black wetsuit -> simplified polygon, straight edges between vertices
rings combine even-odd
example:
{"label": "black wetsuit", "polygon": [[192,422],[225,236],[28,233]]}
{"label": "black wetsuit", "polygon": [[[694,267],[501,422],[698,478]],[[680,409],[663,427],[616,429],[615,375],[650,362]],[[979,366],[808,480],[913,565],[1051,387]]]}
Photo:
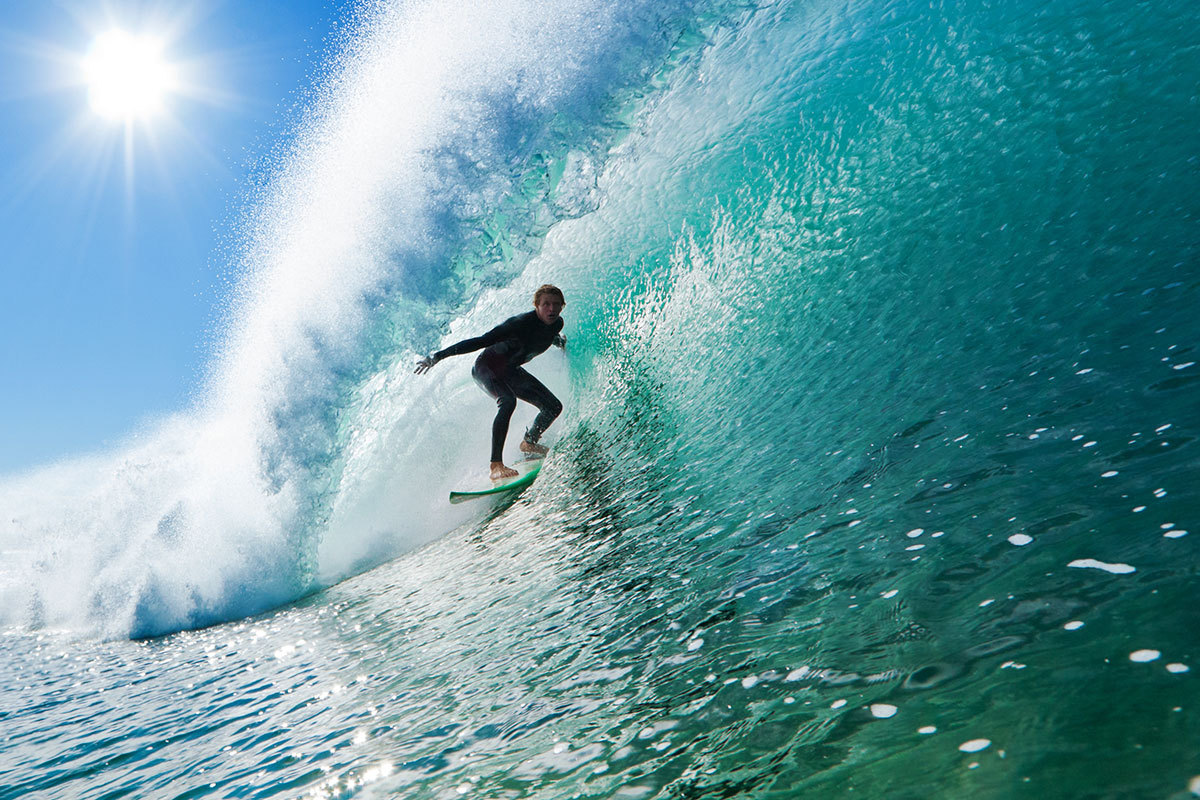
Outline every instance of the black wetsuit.
{"label": "black wetsuit", "polygon": [[561,412],[562,404],[549,389],[521,366],[554,344],[562,345],[561,332],[564,321],[560,318],[548,326],[538,318],[535,310],[512,317],[483,335],[456,343],[436,353],[433,357],[436,362],[450,356],[465,354],[484,348],[476,360],[471,374],[484,390],[497,400],[498,411],[493,424],[491,462],[501,462],[503,447],[517,398],[537,407],[540,411],[533,424],[525,433],[525,440],[534,444]]}

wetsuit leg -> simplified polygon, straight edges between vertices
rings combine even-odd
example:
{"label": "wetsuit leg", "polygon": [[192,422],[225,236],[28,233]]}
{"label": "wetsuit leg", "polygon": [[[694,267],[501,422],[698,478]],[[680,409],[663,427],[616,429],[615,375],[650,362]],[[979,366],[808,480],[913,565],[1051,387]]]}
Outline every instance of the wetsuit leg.
{"label": "wetsuit leg", "polygon": [[562,411],[562,404],[547,387],[521,367],[510,367],[500,376],[484,358],[480,357],[473,366],[472,375],[484,391],[497,400],[498,411],[493,423],[491,462],[502,462],[502,453],[510,422],[518,398],[539,408],[539,413],[524,437],[526,441],[537,443],[541,436]]}
{"label": "wetsuit leg", "polygon": [[502,462],[502,452],[512,414],[515,410],[517,397],[506,381],[497,375],[481,359],[476,362],[471,374],[483,390],[496,399],[498,410],[493,423],[490,462]]}
{"label": "wetsuit leg", "polygon": [[537,443],[542,435],[562,411],[562,404],[547,387],[521,367],[510,368],[507,383],[516,397],[537,407],[539,412],[532,425],[525,433],[524,439],[531,443]]}

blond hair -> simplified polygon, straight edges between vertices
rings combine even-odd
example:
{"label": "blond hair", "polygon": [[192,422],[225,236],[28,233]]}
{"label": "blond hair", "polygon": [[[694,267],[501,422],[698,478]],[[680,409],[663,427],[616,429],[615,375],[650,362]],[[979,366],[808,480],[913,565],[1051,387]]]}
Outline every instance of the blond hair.
{"label": "blond hair", "polygon": [[556,286],[549,284],[544,284],[535,291],[533,298],[533,305],[537,306],[544,295],[556,295],[565,307],[566,301],[562,291]]}

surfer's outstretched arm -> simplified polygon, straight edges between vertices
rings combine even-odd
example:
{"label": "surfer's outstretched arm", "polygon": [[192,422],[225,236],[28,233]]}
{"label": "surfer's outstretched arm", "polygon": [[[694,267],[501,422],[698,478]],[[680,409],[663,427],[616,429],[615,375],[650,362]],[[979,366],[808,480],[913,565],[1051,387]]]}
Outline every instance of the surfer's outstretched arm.
{"label": "surfer's outstretched arm", "polygon": [[504,322],[481,336],[463,340],[418,361],[414,373],[421,374],[427,372],[434,364],[447,357],[470,353],[496,344],[503,341],[511,336],[514,328],[514,318]]}

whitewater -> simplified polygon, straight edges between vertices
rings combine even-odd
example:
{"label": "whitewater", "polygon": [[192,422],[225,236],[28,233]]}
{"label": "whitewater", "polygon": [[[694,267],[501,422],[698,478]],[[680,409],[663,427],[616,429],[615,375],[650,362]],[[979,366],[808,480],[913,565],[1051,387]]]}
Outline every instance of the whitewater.
{"label": "whitewater", "polygon": [[[0,798],[283,798],[1154,797],[1200,796],[1197,444],[1200,66],[1194,9],[1178,0],[1151,2],[632,2],[380,0],[344,11],[343,33],[244,204],[216,351],[192,405],[113,448],[4,479],[0,501]],[[564,288],[567,346],[527,365],[565,402],[539,479],[522,494],[449,506],[447,492],[484,473],[493,404],[471,381],[469,357],[414,376],[416,359],[528,309],[534,288],[548,281]],[[534,414],[519,407],[510,443]]]}

